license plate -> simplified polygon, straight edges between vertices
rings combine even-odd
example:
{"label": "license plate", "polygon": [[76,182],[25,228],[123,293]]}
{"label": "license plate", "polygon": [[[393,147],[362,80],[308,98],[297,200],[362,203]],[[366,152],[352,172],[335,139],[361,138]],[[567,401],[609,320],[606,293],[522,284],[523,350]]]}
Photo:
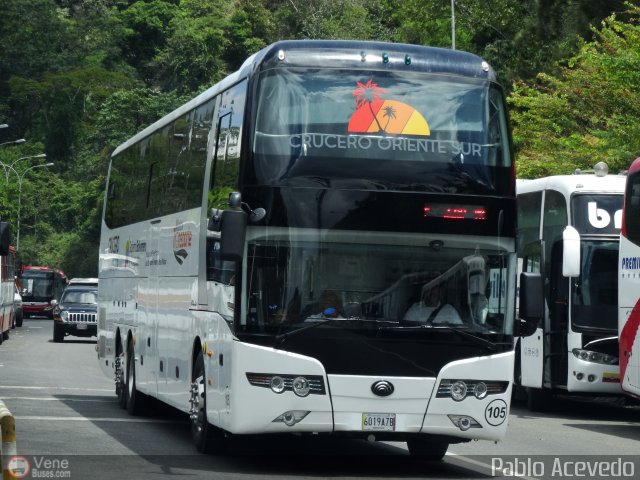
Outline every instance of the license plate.
{"label": "license plate", "polygon": [[369,431],[394,431],[396,423],[396,415],[391,413],[362,413],[362,430]]}
{"label": "license plate", "polygon": [[86,330],[88,329],[88,325],[86,324],[77,324],[76,327],[79,330]]}

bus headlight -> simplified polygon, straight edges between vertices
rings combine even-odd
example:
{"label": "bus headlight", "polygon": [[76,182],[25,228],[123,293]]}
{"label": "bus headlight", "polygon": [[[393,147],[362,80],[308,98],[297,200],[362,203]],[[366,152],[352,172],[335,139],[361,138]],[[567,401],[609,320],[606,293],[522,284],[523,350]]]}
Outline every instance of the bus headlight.
{"label": "bus headlight", "polygon": [[252,386],[268,388],[278,394],[288,391],[293,392],[298,396],[305,397],[311,394],[322,395],[326,395],[326,390],[323,376],[319,375],[295,375],[272,373],[254,373],[246,372],[247,379]]}
{"label": "bus headlight", "polygon": [[483,382],[478,382],[475,386],[473,394],[474,393],[475,398],[481,399],[487,396],[488,390],[488,389],[487,385]]}
{"label": "bus headlight", "polygon": [[271,378],[270,385],[271,390],[276,393],[282,393],[285,389],[285,383],[283,378],[279,376],[276,375]]}
{"label": "bus headlight", "polygon": [[460,401],[467,397],[474,397],[477,399],[483,399],[489,395],[503,394],[508,389],[509,381],[460,379],[441,379],[435,398],[451,398],[456,401]]}
{"label": "bus headlight", "polygon": [[465,382],[459,380],[455,382],[451,385],[450,395],[452,399],[456,401],[462,401],[466,397],[467,391],[467,386]]}
{"label": "bus headlight", "polygon": [[309,395],[310,389],[309,381],[305,377],[299,376],[294,379],[293,382],[292,387],[295,394],[301,397],[305,397]]}
{"label": "bus headlight", "polygon": [[592,351],[582,349],[574,348],[572,351],[575,357],[581,360],[593,363],[603,364],[610,365],[618,365],[619,361],[618,357],[613,355]]}

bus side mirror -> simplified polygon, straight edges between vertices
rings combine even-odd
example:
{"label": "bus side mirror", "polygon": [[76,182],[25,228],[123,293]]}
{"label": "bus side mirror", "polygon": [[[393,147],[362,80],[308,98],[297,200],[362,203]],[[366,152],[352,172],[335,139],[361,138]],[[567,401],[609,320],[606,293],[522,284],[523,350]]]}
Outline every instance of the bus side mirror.
{"label": "bus side mirror", "polygon": [[5,256],[9,254],[10,240],[10,228],[8,222],[0,222],[0,256]]}
{"label": "bus side mirror", "polygon": [[514,335],[524,337],[532,335],[544,318],[544,302],[543,281],[540,273],[526,272],[520,273],[519,305],[517,322],[514,326]]}
{"label": "bus side mirror", "polygon": [[237,261],[241,260],[244,252],[244,247],[248,214],[240,208],[233,208],[222,211],[220,223],[220,255],[222,259],[227,260]]}
{"label": "bus side mirror", "polygon": [[562,273],[564,277],[578,277],[580,274],[580,236],[577,230],[573,227],[567,226],[563,232],[563,256]]}

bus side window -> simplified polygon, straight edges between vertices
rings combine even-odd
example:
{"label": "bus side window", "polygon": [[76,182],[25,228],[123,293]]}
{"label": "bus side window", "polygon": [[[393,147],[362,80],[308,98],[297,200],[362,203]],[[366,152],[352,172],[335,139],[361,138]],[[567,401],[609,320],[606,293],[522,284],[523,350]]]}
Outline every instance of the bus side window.
{"label": "bus side window", "polygon": [[[545,297],[549,306],[551,297],[551,286],[548,279],[557,279],[552,274],[553,267],[552,260],[554,253],[552,249],[558,241],[562,240],[562,233],[567,225],[568,219],[566,202],[564,196],[559,192],[552,190],[546,190],[544,198],[543,221],[542,235],[544,242],[544,251],[542,257],[544,261],[543,269],[545,281],[544,287],[545,291]],[[554,258],[561,262],[561,255]]]}
{"label": "bus side window", "polygon": [[234,285],[235,281],[235,276],[236,262],[227,260],[222,260],[220,257],[220,243],[218,239],[209,238],[207,241],[207,281],[212,281],[228,285]]}
{"label": "bus side window", "polygon": [[209,208],[219,208],[224,209],[228,208],[229,193],[237,190],[239,176],[240,152],[247,82],[244,81],[221,94],[220,107],[218,116],[215,142],[214,163],[212,171],[209,199]]}
{"label": "bus side window", "polygon": [[640,245],[640,172],[629,174],[627,182],[627,190],[625,196],[625,203],[626,215],[625,213],[626,232],[627,238],[636,245]]}

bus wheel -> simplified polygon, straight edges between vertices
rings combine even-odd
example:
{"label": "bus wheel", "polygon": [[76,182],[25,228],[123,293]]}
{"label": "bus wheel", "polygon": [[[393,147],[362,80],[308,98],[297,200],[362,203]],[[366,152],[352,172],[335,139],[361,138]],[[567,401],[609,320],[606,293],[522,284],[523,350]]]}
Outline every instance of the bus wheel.
{"label": "bus wheel", "polygon": [[193,376],[193,382],[191,388],[191,408],[190,413],[192,440],[198,451],[202,453],[215,454],[223,453],[226,449],[228,444],[228,437],[226,433],[208,422],[206,411],[206,398],[205,375],[204,362],[202,354],[198,352],[195,362]]}
{"label": "bus wheel", "polygon": [[115,391],[118,401],[119,406],[124,409],[127,404],[126,391],[126,387],[124,381],[123,364],[126,360],[123,353],[119,353],[115,359]]}
{"label": "bus wheel", "polygon": [[535,412],[544,412],[549,410],[551,403],[551,394],[548,390],[535,388],[527,387],[526,391],[527,397],[527,406],[530,411]]}
{"label": "bus wheel", "polygon": [[126,374],[125,386],[126,390],[126,408],[129,414],[137,416],[144,412],[146,405],[146,395],[138,391],[136,387],[136,373],[134,346],[130,342],[127,351]]}
{"label": "bus wheel", "polygon": [[441,461],[445,455],[449,445],[447,442],[430,438],[414,438],[407,441],[408,450],[413,457],[429,461]]}

